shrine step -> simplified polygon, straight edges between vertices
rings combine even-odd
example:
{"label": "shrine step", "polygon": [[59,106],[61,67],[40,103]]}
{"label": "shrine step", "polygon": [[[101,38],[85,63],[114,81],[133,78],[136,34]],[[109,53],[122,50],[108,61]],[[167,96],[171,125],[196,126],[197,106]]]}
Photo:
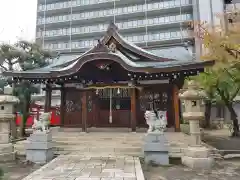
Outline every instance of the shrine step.
{"label": "shrine step", "polygon": [[[103,153],[112,154],[123,155],[142,156],[143,139],[146,133],[137,133],[115,132],[101,132],[83,133],[78,131],[70,132],[62,132],[54,129],[53,134],[53,140],[56,154],[64,154],[72,152],[81,153],[99,154]],[[189,137],[181,133],[177,133],[167,132],[166,136],[169,141],[170,145],[170,156],[175,157],[181,157],[184,148],[188,147]],[[19,154],[25,155],[24,141],[19,141],[14,145]]]}
{"label": "shrine step", "polygon": [[132,133],[129,135],[121,134],[115,135],[113,132],[110,136],[109,133],[103,135],[100,133],[92,133],[87,134],[79,133],[69,133],[66,137],[66,134],[62,133],[58,133],[56,136],[54,133],[53,139],[58,140],[85,140],[83,141],[90,140],[107,140],[107,141],[111,140],[115,141],[116,140],[120,140],[137,141],[142,141],[142,139],[144,135],[143,133]]}
{"label": "shrine step", "polygon": [[[72,145],[60,145],[56,143],[55,148],[54,147],[55,154],[66,154],[74,152],[81,154],[97,154],[95,153],[104,154],[108,154],[123,155],[140,156],[140,158],[143,154],[142,151],[142,147],[141,145],[137,146],[121,146],[103,145],[99,146],[101,145],[90,146],[92,145],[86,146]],[[170,147],[170,153],[169,151],[170,157],[181,157],[183,152],[183,149],[179,147]],[[22,141],[15,144],[14,147],[17,152],[17,154],[21,155],[25,155],[25,151],[24,142],[26,141]]]}
{"label": "shrine step", "polygon": [[[123,154],[132,155],[134,154],[139,155],[142,151],[143,150],[139,147],[128,146],[128,147],[107,146],[101,145],[103,146],[94,146],[94,147],[90,145],[91,146],[67,145],[61,145],[57,144],[54,146],[54,150],[56,154],[62,154],[70,152],[89,153],[102,153],[102,152],[106,153]],[[25,155],[25,147],[24,142],[20,142],[22,143],[16,143],[14,146],[14,147],[18,154],[23,155]]]}
{"label": "shrine step", "polygon": [[93,139],[95,140],[88,138],[90,139],[76,138],[53,138],[53,142],[54,141],[61,143],[69,142],[70,143],[90,143],[88,142],[93,143],[93,142],[100,143],[105,143],[103,142],[110,143],[121,143],[128,144],[137,143],[141,143],[144,141],[141,139],[137,140],[123,139],[112,138],[112,139],[103,138],[99,138]]}

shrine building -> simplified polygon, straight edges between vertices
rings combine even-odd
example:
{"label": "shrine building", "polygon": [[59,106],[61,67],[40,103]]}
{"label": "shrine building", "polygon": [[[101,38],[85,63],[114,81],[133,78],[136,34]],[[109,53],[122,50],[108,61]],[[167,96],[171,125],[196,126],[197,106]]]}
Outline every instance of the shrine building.
{"label": "shrine building", "polygon": [[167,111],[167,120],[169,128],[174,128],[176,132],[180,130],[180,102],[178,97],[179,91],[183,85],[185,77],[192,76],[204,71],[204,67],[213,65],[214,61],[183,60],[164,58],[153,54],[127,41],[119,34],[118,29],[115,24],[111,23],[104,37],[99,41],[97,45],[84,53],[80,57],[58,66],[25,71],[9,71],[3,72],[3,75],[13,77],[14,82],[27,81],[37,84],[46,84],[45,106],[44,111],[49,113],[51,106],[51,98],[53,90],[61,90],[61,96],[60,114],[62,127],[78,127],[85,131],[91,127],[126,127],[134,131],[139,127],[146,127],[144,116],[145,110],[158,110]]}

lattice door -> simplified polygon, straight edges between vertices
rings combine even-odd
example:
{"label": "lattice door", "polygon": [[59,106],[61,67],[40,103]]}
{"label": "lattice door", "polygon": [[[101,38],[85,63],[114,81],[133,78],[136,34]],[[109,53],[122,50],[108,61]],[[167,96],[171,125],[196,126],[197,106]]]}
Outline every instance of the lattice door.
{"label": "lattice door", "polygon": [[80,126],[81,124],[81,92],[76,90],[71,90],[66,93],[66,103],[65,108],[66,112],[65,114],[64,125],[67,126]]}
{"label": "lattice door", "polygon": [[153,91],[142,91],[139,97],[139,103],[140,107],[139,108],[140,112],[138,114],[138,124],[139,126],[146,125],[146,121],[144,118],[144,114],[146,110],[156,110],[167,111],[169,114],[170,110],[171,110],[169,105],[170,99],[169,93],[166,91],[157,90]]}

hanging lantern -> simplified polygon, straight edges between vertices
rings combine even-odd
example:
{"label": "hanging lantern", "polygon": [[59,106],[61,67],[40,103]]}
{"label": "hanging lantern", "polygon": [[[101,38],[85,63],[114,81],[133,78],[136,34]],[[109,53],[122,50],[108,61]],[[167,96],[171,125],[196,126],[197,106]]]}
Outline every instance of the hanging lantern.
{"label": "hanging lantern", "polygon": [[118,94],[120,94],[120,88],[118,88],[117,93]]}
{"label": "hanging lantern", "polygon": [[96,95],[98,95],[99,91],[98,93],[98,89],[96,89]]}

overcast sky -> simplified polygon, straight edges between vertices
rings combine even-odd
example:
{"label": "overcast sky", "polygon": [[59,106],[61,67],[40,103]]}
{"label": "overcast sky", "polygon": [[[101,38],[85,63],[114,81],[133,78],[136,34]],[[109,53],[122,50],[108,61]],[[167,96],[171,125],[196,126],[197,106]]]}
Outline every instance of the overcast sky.
{"label": "overcast sky", "polygon": [[5,42],[9,42],[14,43],[19,38],[27,40],[34,40],[35,36],[36,13],[37,5],[37,0],[0,0],[0,42],[4,41]]}

